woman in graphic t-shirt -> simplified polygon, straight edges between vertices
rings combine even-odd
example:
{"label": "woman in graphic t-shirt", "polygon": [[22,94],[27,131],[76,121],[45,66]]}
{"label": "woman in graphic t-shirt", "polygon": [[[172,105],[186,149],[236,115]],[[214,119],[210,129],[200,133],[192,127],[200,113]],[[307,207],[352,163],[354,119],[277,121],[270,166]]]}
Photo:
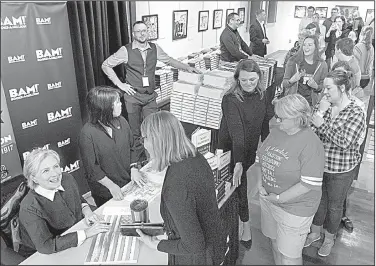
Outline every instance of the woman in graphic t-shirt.
{"label": "woman in graphic t-shirt", "polygon": [[255,163],[253,172],[257,178],[257,186],[259,190],[261,211],[261,227],[263,234],[271,240],[274,258],[276,265],[302,265],[302,250],[314,216],[320,204],[322,179],[325,159],[323,144],[317,136],[309,127],[309,121],[311,110],[307,101],[300,94],[292,94],[275,101],[275,115],[279,127],[274,127],[257,152],[258,161]]}
{"label": "woman in graphic t-shirt", "polygon": [[326,62],[320,58],[319,51],[319,44],[316,36],[311,35],[305,38],[300,49],[295,55],[291,57],[287,63],[282,84],[285,89],[285,94],[299,93],[306,99],[311,106],[316,104],[319,100],[321,89],[322,91],[323,81],[328,71]]}

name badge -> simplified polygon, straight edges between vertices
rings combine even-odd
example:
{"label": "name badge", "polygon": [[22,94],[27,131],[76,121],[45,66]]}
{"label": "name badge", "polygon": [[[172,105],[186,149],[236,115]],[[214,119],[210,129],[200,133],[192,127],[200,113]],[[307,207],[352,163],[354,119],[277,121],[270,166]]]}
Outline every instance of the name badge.
{"label": "name badge", "polygon": [[142,79],[143,87],[148,87],[149,85],[149,83],[148,76],[143,76]]}

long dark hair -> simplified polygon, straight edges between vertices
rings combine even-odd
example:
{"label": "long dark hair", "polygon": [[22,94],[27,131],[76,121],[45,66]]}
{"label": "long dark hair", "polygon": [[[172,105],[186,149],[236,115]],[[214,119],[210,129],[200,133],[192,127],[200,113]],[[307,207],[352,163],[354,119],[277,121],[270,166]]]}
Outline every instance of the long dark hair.
{"label": "long dark hair", "polygon": [[231,86],[231,88],[224,94],[233,94],[239,101],[243,102],[244,100],[244,92],[239,83],[239,74],[241,70],[249,72],[256,72],[259,77],[259,79],[258,83],[256,87],[256,91],[260,94],[260,99],[262,99],[263,98],[264,90],[261,85],[262,73],[258,65],[254,60],[250,59],[241,59],[237,65],[234,75],[234,81],[235,81]]}
{"label": "long dark hair", "polygon": [[310,35],[306,37],[305,36],[303,43],[300,47],[297,53],[290,58],[290,60],[292,60],[300,67],[303,65],[304,59],[303,45],[305,40],[309,38],[314,40],[315,48],[313,59],[314,63],[321,61],[323,61],[320,56],[319,53],[319,45],[318,38],[314,35]]}
{"label": "long dark hair", "polygon": [[88,94],[86,99],[89,112],[89,121],[94,124],[97,124],[99,120],[103,125],[110,126],[114,119],[113,114],[113,105],[116,100],[120,98],[119,92],[115,89],[111,87],[107,86],[98,86],[91,89]]}

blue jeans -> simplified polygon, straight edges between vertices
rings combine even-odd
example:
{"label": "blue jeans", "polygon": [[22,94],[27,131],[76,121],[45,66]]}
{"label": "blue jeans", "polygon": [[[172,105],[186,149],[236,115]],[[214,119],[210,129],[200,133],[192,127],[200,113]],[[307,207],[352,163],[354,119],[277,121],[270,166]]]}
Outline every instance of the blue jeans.
{"label": "blue jeans", "polygon": [[323,178],[322,191],[322,195],[320,203],[317,211],[315,215],[313,220],[313,224],[317,226],[321,226],[325,223],[327,231],[331,234],[336,234],[342,217],[343,209],[343,205],[350,187],[354,178],[355,169],[344,173],[328,173],[324,172]]}

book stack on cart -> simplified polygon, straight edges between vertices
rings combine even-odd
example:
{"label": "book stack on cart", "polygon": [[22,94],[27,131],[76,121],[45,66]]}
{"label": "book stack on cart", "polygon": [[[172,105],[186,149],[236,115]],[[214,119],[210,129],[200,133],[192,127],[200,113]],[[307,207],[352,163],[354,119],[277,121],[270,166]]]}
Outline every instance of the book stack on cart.
{"label": "book stack on cart", "polygon": [[156,88],[155,90],[158,96],[157,97],[156,102],[159,103],[170,99],[173,85],[173,73],[171,70],[165,69],[159,69],[161,70],[156,70],[155,74],[155,78]]}

